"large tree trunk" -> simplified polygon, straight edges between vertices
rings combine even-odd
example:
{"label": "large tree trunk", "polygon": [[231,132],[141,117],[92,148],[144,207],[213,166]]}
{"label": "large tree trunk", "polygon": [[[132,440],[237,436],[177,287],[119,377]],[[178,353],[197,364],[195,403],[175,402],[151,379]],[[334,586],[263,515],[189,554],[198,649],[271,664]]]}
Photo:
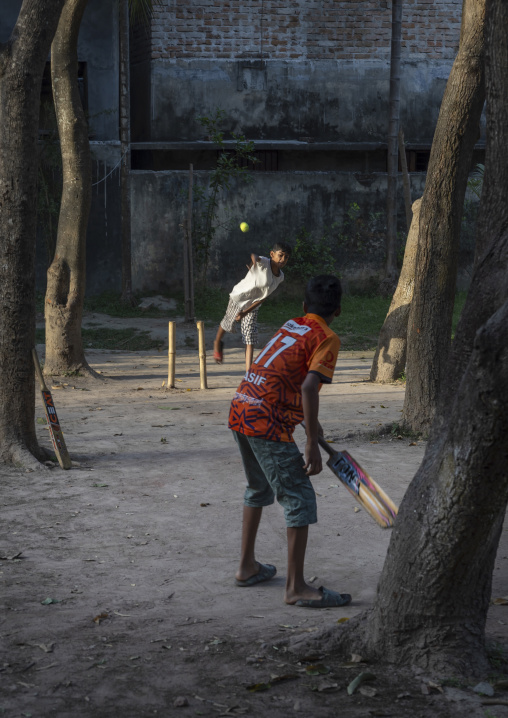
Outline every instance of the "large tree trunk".
{"label": "large tree trunk", "polygon": [[395,382],[405,371],[407,348],[407,330],[409,314],[414,288],[421,199],[417,199],[413,204],[412,211],[412,221],[407,240],[402,268],[394,295],[388,312],[380,332],[377,349],[373,361],[370,374],[370,380],[374,382],[385,383]]}
{"label": "large tree trunk", "polygon": [[35,342],[35,251],[37,180],[38,129],[41,81],[46,60],[64,0],[24,0],[14,29],[8,42],[0,45],[0,393],[5,410],[0,413],[0,458],[4,461],[26,462],[34,459],[29,454],[39,454],[34,425],[34,369],[31,352]]}
{"label": "large tree trunk", "polygon": [[482,193],[482,212],[489,217],[489,246],[474,271],[471,287],[446,370],[451,384],[443,391],[424,460],[402,501],[372,610],[351,620],[339,633],[336,628],[317,639],[339,647],[401,664],[419,665],[451,674],[481,673],[488,668],[484,639],[485,623],[491,596],[492,571],[508,502],[508,255],[508,226],[505,199],[508,192],[508,130],[505,122],[508,111],[508,3],[504,0],[488,0],[487,49],[487,104],[488,126],[486,173],[492,173],[500,187],[494,194]]}
{"label": "large tree trunk", "polygon": [[47,274],[47,288],[45,304],[46,332],[46,355],[44,369],[45,374],[59,374],[89,369],[84,354],[81,333],[81,326],[86,277],[85,259],[86,247],[86,235],[91,198],[91,162],[87,123],[78,88],[77,78],[78,68],[77,44],[81,21],[88,0],[66,0],[51,48],[51,69],[53,96],[59,134],[62,159],[63,184],[55,254]]}
{"label": "large tree trunk", "polygon": [[120,71],[119,103],[120,119],[120,139],[122,156],[120,174],[121,196],[122,262],[122,301],[128,304],[133,304],[131,254],[131,216],[130,183],[131,155],[130,143],[131,139],[130,120],[130,93],[129,50],[129,0],[119,0],[119,37]]}
{"label": "large tree trunk", "polygon": [[417,272],[408,328],[407,385],[402,421],[413,430],[428,432],[435,412],[437,399],[450,346],[461,217],[470,166],[484,100],[484,28],[485,0],[464,0],[459,52],[452,68],[443,99],[433,141],[420,215],[420,229],[417,258]]}
{"label": "large tree trunk", "polygon": [[392,0],[392,23],[390,73],[389,120],[388,134],[387,173],[387,227],[386,244],[385,283],[393,291],[397,276],[397,189],[398,167],[398,138],[400,114],[400,84],[402,0]]}

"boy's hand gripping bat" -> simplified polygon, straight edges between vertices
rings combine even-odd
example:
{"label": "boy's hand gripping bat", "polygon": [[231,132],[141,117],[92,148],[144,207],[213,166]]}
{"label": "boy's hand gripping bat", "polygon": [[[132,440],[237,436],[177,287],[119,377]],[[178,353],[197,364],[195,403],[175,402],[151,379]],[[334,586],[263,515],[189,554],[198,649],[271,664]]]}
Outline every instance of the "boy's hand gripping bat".
{"label": "boy's hand gripping bat", "polygon": [[32,354],[36,372],[40,383],[41,392],[49,428],[55,452],[58,462],[62,469],[71,469],[71,460],[67,450],[62,431],[60,427],[56,411],[51,394],[46,385],[40,366],[37,353],[34,347]]}
{"label": "boy's hand gripping bat", "polygon": [[384,491],[377,484],[346,451],[337,452],[330,446],[323,436],[319,435],[318,440],[321,447],[328,453],[330,457],[327,463],[331,470],[350,492],[382,528],[392,527],[398,511],[397,507]]}

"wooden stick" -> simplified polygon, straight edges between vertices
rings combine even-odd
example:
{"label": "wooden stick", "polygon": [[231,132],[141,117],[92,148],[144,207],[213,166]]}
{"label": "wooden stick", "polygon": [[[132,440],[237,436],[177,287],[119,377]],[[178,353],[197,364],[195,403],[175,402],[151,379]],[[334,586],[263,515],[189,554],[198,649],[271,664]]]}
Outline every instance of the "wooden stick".
{"label": "wooden stick", "polygon": [[175,388],[175,322],[170,321],[168,324],[168,377],[167,388]]}
{"label": "wooden stick", "polygon": [[205,346],[204,323],[203,321],[198,321],[197,324],[199,344],[199,352],[200,374],[200,389],[208,389],[207,383],[206,366],[206,351]]}
{"label": "wooden stick", "polygon": [[193,166],[192,162],[189,166],[189,184],[188,201],[187,224],[187,250],[188,254],[187,261],[188,283],[188,303],[189,321],[193,321],[195,316],[194,297],[193,257],[192,231],[193,231],[192,223],[193,203]]}

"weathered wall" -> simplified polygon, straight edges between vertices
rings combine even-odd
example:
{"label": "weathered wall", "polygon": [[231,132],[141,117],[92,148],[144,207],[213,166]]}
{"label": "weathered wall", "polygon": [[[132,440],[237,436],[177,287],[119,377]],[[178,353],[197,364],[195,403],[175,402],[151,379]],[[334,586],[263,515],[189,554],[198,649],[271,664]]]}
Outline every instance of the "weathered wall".
{"label": "weathered wall", "polygon": [[[217,232],[211,254],[210,280],[228,286],[243,276],[246,259],[252,251],[266,253],[276,239],[294,242],[297,232],[304,227],[317,238],[327,232],[334,238],[334,249],[341,262],[341,274],[350,281],[377,275],[381,267],[384,249],[382,236],[368,229],[384,225],[381,217],[372,217],[383,207],[386,190],[386,174],[372,173],[370,186],[357,182],[352,174],[335,172],[313,173],[256,173],[253,184],[234,183],[229,192],[222,194],[218,215],[219,223],[230,221],[230,226]],[[132,187],[133,285],[136,291],[149,289],[161,291],[182,286],[182,222],[187,209],[186,191],[188,178],[187,172],[139,172],[131,174]],[[362,233],[362,246],[356,249],[350,241],[339,240],[340,224],[345,211],[356,201],[368,227]],[[412,180],[413,197],[422,196],[425,175],[413,175]],[[243,234],[237,226],[242,219],[250,224],[250,233]],[[196,172],[195,182],[206,182],[207,173]],[[331,228],[339,220],[339,227]]]}
{"label": "weathered wall", "polygon": [[[266,57],[291,60],[308,59],[347,59],[386,58],[390,53],[391,2],[386,0],[256,0],[164,0],[154,8],[152,58],[261,58]],[[402,37],[402,50],[405,55],[419,55],[425,59],[452,59],[458,46],[462,0],[405,0],[403,8]]]}
{"label": "weathered wall", "polygon": [[[224,109],[235,130],[243,132],[249,139],[287,140],[309,135],[317,141],[346,142],[366,142],[386,139],[391,25],[391,3],[386,0],[243,0],[163,0],[155,6],[149,41],[151,49],[151,120],[134,138],[157,141],[201,139],[203,132],[195,117],[212,114],[217,107]],[[461,0],[409,0],[404,3],[402,29],[401,118],[408,142],[426,144],[431,141],[445,84],[458,47],[462,4]],[[146,42],[145,54],[135,62],[146,64]]]}
{"label": "weathered wall", "polygon": [[[245,134],[248,139],[283,140],[296,140],[303,136],[313,137],[317,141],[340,142],[386,142],[389,87],[389,70],[387,64],[371,61],[289,61],[159,60],[152,63],[152,114],[150,136],[151,141],[177,140],[194,141],[204,138],[204,130],[197,121],[199,115],[211,116],[218,106],[226,112],[228,129]],[[430,145],[444,90],[451,66],[449,61],[432,61],[425,63],[407,60],[402,67],[401,118],[407,142]]]}
{"label": "weathered wall", "polygon": [[[109,142],[91,142],[92,168],[92,198],[90,216],[87,231],[86,258],[87,274],[87,294],[96,294],[107,290],[121,292],[121,224],[119,170],[119,163],[121,155],[119,140]],[[48,262],[48,255],[46,243],[39,230],[36,249],[36,285],[38,291],[45,291]]]}

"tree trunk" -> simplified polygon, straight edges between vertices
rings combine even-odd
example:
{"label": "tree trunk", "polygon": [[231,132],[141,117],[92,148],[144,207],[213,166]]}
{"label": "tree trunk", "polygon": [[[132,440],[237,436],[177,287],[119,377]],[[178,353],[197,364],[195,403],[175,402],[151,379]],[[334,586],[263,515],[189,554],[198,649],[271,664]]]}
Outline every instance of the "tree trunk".
{"label": "tree trunk", "polygon": [[66,0],[51,48],[51,65],[52,85],[62,158],[63,184],[55,254],[47,274],[47,288],[45,304],[46,332],[46,353],[44,371],[45,375],[89,370],[84,354],[81,333],[81,326],[86,277],[85,261],[86,245],[86,235],[91,198],[91,161],[87,124],[79,93],[77,80],[78,68],[77,46],[79,30],[87,0]]}
{"label": "tree trunk", "polygon": [[401,34],[402,0],[392,0],[392,24],[390,74],[389,121],[388,135],[387,172],[387,224],[386,249],[385,282],[395,284],[397,276],[397,264],[396,260],[397,246],[397,187],[398,165],[398,137],[400,113],[400,78],[401,56]]}
{"label": "tree trunk", "polygon": [[443,392],[424,460],[402,501],[372,610],[350,620],[340,632],[335,628],[315,641],[357,652],[364,656],[441,671],[447,675],[482,673],[489,668],[484,643],[485,622],[490,601],[493,568],[508,501],[508,239],[507,211],[504,199],[508,192],[508,129],[505,121],[508,111],[508,4],[503,0],[488,0],[487,45],[487,108],[488,128],[486,171],[491,172],[500,186],[495,194],[482,193],[483,215],[489,218],[489,246],[474,271],[471,287],[445,371],[451,387]]}
{"label": "tree trunk", "polygon": [[459,52],[452,68],[443,99],[433,141],[420,215],[420,228],[417,257],[417,272],[408,328],[407,385],[402,418],[404,423],[415,431],[428,432],[435,412],[437,399],[450,346],[460,227],[467,180],[484,100],[484,26],[485,0],[464,0]]}
{"label": "tree trunk", "polygon": [[410,179],[407,164],[404,135],[402,128],[399,126],[398,139],[399,154],[402,170],[403,188],[407,231],[409,232],[412,221],[412,211],[411,188]]}
{"label": "tree trunk", "polygon": [[122,158],[120,172],[121,198],[122,259],[122,301],[132,305],[134,301],[132,290],[131,245],[131,216],[130,183],[131,156],[130,143],[130,85],[129,62],[129,0],[119,0],[119,43],[120,65],[119,101],[120,121],[120,137]]}
{"label": "tree trunk", "polygon": [[413,217],[406,244],[403,264],[396,289],[387,315],[379,335],[377,348],[373,361],[370,374],[370,380],[374,382],[387,383],[396,381],[405,372],[407,347],[407,330],[409,314],[414,288],[421,199],[417,199],[413,205]]}
{"label": "tree trunk", "polygon": [[29,454],[39,455],[34,423],[34,369],[31,352],[35,342],[35,248],[36,226],[38,129],[41,81],[46,60],[64,0],[24,0],[14,29],[9,40],[0,45],[0,392],[5,409],[0,416],[0,460],[24,463],[34,460]]}

